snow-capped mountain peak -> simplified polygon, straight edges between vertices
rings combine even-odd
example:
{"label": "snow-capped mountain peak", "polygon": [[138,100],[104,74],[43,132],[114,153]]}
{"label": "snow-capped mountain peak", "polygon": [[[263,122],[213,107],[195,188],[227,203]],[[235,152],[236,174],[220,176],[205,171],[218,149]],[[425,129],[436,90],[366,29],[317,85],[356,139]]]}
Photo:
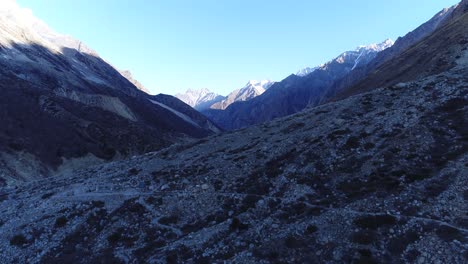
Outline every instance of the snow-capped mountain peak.
{"label": "snow-capped mountain peak", "polygon": [[258,94],[259,95],[266,91],[266,90],[273,84],[275,83],[270,80],[261,80],[263,81],[250,80],[246,85],[246,86],[241,89],[241,90],[245,91],[249,89],[251,89],[255,90]]}
{"label": "snow-capped mountain peak", "polygon": [[206,88],[196,90],[194,89],[188,89],[185,93],[181,94],[177,94],[174,96],[189,105],[198,110],[203,110],[209,108],[213,104],[218,102],[224,99],[224,97],[213,92]]}
{"label": "snow-capped mountain peak", "polygon": [[380,43],[376,43],[368,45],[363,45],[359,46],[354,50],[345,52],[333,60],[325,64],[320,65],[316,67],[309,67],[299,70],[295,75],[302,77],[309,75],[319,69],[326,67],[331,63],[335,62],[336,63],[343,64],[351,62],[354,63],[351,70],[353,70],[360,65],[365,64],[375,58],[376,54],[394,45],[394,41],[390,39],[386,39],[386,40]]}
{"label": "snow-capped mountain peak", "polygon": [[375,43],[368,45],[362,45],[357,48],[356,51],[369,50],[375,51],[376,52],[380,52],[394,45],[394,41],[390,39],[386,39],[386,40],[380,43]]}
{"label": "snow-capped mountain peak", "polygon": [[378,53],[394,45],[394,41],[390,39],[386,39],[386,40],[380,43],[376,44],[372,44],[358,47],[355,51],[355,52],[359,53],[359,55],[355,61],[354,65],[351,70],[353,70],[361,64],[362,62],[367,63],[373,59],[374,59],[377,54]]}
{"label": "snow-capped mountain peak", "polygon": [[216,109],[220,109],[224,110],[230,105],[236,102],[241,101],[247,101],[252,99],[262,94],[276,82],[269,80],[261,80],[263,81],[250,80],[243,88],[235,90],[228,95],[225,99],[213,105],[209,108]]}
{"label": "snow-capped mountain peak", "polygon": [[320,67],[307,67],[305,68],[304,68],[298,71],[295,75],[300,76],[298,77],[303,77],[308,75],[310,74],[319,68]]}

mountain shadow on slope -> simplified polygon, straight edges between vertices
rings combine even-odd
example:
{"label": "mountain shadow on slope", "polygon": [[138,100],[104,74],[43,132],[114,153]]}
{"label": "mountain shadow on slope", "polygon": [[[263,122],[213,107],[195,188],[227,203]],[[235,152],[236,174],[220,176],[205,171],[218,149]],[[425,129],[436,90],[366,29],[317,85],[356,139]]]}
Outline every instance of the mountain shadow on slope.
{"label": "mountain shadow on slope", "polygon": [[[179,116],[169,107],[163,107],[150,101],[158,101],[160,97],[152,97],[140,91],[112,67],[100,58],[65,47],[61,54],[53,52],[38,44],[25,45],[16,43],[9,47],[0,46],[0,54],[5,55],[0,61],[0,87],[2,94],[0,101],[0,115],[2,122],[0,129],[0,177],[7,181],[35,179],[53,174],[66,161],[78,158],[90,158],[95,161],[104,161],[157,150],[188,137],[200,138],[219,131],[214,125],[194,110],[188,110],[182,102],[172,103],[170,107],[179,108],[194,119],[188,122]],[[85,65],[95,76],[86,75],[74,64],[73,59]],[[80,163],[72,166],[81,167]],[[179,101],[173,97],[172,101]]]}

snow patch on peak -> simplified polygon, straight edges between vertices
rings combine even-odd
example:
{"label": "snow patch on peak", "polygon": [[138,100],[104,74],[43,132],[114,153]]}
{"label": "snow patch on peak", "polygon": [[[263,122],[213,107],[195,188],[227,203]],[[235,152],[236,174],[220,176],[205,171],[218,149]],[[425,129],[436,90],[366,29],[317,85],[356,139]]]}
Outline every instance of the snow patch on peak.
{"label": "snow patch on peak", "polygon": [[237,89],[232,92],[223,100],[214,104],[209,108],[214,109],[219,109],[224,110],[230,105],[236,102],[243,101],[247,101],[252,99],[262,94],[276,82],[269,80],[255,81],[257,80],[250,80],[243,88]]}
{"label": "snow patch on peak", "polygon": [[208,108],[213,104],[218,102],[224,99],[224,97],[212,92],[209,89],[205,88],[204,88],[196,90],[194,89],[189,89],[184,93],[180,94],[180,93],[175,95],[175,97],[179,99],[185,103],[198,110],[202,110]]}
{"label": "snow patch on peak", "polygon": [[316,67],[308,67],[298,71],[295,75],[300,77],[304,77],[309,75],[319,69],[323,69],[329,66],[333,62],[341,64],[350,63],[354,63],[351,70],[353,70],[360,65],[370,62],[374,57],[375,59],[376,54],[394,45],[394,41],[390,39],[386,39],[384,42],[367,45],[358,46],[356,49],[342,53],[342,54],[328,63],[322,64]]}
{"label": "snow patch on peak", "polygon": [[318,69],[320,68],[318,67],[308,67],[304,68],[298,71],[295,75],[300,77],[304,77],[312,73]]}
{"label": "snow patch on peak", "polygon": [[252,88],[258,91],[261,91],[260,94],[262,93],[269,88],[274,84],[274,82],[270,80],[264,80],[260,81],[254,80],[250,80],[246,85],[245,87],[240,90]]}
{"label": "snow patch on peak", "polygon": [[358,47],[358,48],[354,51],[360,53],[355,61],[354,65],[351,70],[353,70],[364,61],[368,62],[374,58],[375,58],[376,54],[384,50],[393,46],[394,45],[394,41],[390,39],[386,39],[386,40],[380,43],[376,44],[372,44]]}
{"label": "snow patch on peak", "polygon": [[380,52],[394,45],[394,41],[390,39],[386,39],[386,40],[380,43],[376,43],[368,45],[363,45],[358,47],[355,51],[370,50],[378,52]]}

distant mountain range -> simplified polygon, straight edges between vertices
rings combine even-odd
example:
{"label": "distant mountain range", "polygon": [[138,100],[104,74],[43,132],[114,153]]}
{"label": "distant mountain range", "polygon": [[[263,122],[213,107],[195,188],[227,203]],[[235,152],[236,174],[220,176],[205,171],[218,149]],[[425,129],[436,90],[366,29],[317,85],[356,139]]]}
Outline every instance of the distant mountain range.
{"label": "distant mountain range", "polygon": [[203,137],[220,131],[216,126],[199,113],[173,97],[161,96],[151,96],[141,91],[145,88],[134,80],[129,73],[120,72],[101,58],[97,53],[80,41],[57,33],[52,30],[29,11],[21,8],[13,1],[5,1],[0,7],[0,88],[2,92],[0,99],[0,115],[2,122],[0,129],[0,178],[7,182],[49,176],[65,170],[105,161],[118,159],[159,149],[189,137]]}
{"label": "distant mountain range", "polygon": [[262,94],[275,83],[269,80],[259,81],[255,81],[251,80],[243,88],[235,90],[228,95],[225,99],[210,106],[210,109],[220,109],[222,110],[226,108],[230,105],[236,102],[247,101],[252,99]]}
{"label": "distant mountain range", "polygon": [[[231,122],[227,116],[225,118],[226,114],[211,110],[224,110],[233,104],[239,102],[246,102],[263,94],[276,83],[269,80],[256,81],[251,79],[243,88],[235,90],[228,95],[224,97],[207,89],[194,90],[190,89],[183,93],[174,96],[191,106],[195,109],[202,112],[208,117],[213,119],[219,125],[227,129],[233,129],[243,127],[241,126],[227,124]],[[375,57],[377,53],[390,47],[393,45],[393,41],[389,39],[381,43],[358,47],[357,49],[343,53],[335,60],[349,63],[350,60],[354,63],[350,70],[368,63]],[[305,77],[320,69],[326,69],[327,63],[313,68],[307,67],[297,72],[296,76],[301,77]]]}
{"label": "distant mountain range", "polygon": [[[429,35],[454,16],[453,12],[460,9],[456,6],[442,10],[431,19],[413,31],[402,37],[398,38],[396,42],[387,40],[379,44],[374,44],[366,46],[361,46],[354,50],[345,52],[329,62],[319,66],[305,68],[281,81],[274,84],[264,93],[250,100],[235,102],[222,109],[206,109],[201,112],[224,129],[233,130],[246,127],[296,113],[307,107],[312,107],[330,101],[352,87],[359,86],[359,83],[386,62],[392,59],[416,43]],[[385,85],[391,82],[387,80],[379,80],[379,85]],[[411,68],[405,70],[411,73]]]}
{"label": "distant mountain range", "polygon": [[209,109],[224,109],[233,103],[243,101],[247,101],[256,97],[262,94],[270,87],[275,83],[273,81],[267,80],[260,81],[250,80],[244,87],[240,89],[235,90],[225,97],[214,93],[206,89],[195,90],[189,89],[185,93],[181,94],[176,94],[175,97],[176,97],[194,108],[199,111],[203,111]]}
{"label": "distant mountain range", "polygon": [[177,94],[174,96],[187,104],[200,111],[203,110],[207,109],[212,105],[225,99],[223,96],[216,94],[205,88],[205,89],[194,90],[190,89],[185,92],[186,93],[181,94]]}
{"label": "distant mountain range", "polygon": [[243,101],[236,101],[223,108],[214,108],[203,110],[202,113],[219,125],[225,129],[232,130],[271,120],[275,118],[292,114],[300,111],[312,103],[317,103],[321,97],[333,83],[355,69],[362,67],[374,59],[378,53],[392,46],[394,41],[386,40],[382,43],[359,47],[354,50],[345,52],[341,54],[333,60],[317,67],[304,69],[280,82],[271,84],[268,90],[260,95]]}

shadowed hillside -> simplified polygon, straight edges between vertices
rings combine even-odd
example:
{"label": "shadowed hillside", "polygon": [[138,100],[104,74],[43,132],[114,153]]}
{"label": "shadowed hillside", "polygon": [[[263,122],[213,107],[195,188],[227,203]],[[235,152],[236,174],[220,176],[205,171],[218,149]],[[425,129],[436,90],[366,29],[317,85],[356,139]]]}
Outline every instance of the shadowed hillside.
{"label": "shadowed hillside", "polygon": [[70,49],[65,49],[60,53],[56,53],[40,45],[13,44],[9,47],[1,47],[0,52],[4,56],[0,60],[0,86],[2,93],[0,100],[0,115],[3,124],[0,128],[0,178],[11,182],[37,179],[59,172],[63,169],[82,168],[88,165],[152,151],[165,147],[186,137],[203,137],[220,130],[200,114],[179,101],[175,109],[181,108],[194,118],[194,122],[188,122],[166,107],[152,103],[150,99],[158,100],[140,91],[112,67],[97,57]]}

